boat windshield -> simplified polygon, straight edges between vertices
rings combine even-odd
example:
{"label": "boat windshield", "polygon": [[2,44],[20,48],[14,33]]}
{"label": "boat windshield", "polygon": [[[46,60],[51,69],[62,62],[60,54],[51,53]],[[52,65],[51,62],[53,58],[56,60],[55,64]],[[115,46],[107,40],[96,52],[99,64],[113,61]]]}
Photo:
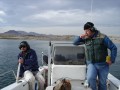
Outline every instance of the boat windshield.
{"label": "boat windshield", "polygon": [[59,65],[84,65],[85,63],[85,50],[84,46],[56,46],[54,49],[54,61],[53,59],[54,64]]}

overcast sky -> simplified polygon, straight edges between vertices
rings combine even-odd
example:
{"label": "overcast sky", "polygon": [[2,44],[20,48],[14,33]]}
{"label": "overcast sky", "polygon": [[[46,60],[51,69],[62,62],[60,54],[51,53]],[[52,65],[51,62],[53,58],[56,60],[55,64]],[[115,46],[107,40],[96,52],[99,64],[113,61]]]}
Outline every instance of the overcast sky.
{"label": "overcast sky", "polygon": [[[61,35],[65,34],[69,35],[78,35],[84,32],[83,27],[86,22],[91,21],[94,23],[96,28],[102,32],[106,34],[114,34],[119,35],[120,33],[120,0],[0,0],[0,33],[2,33],[9,30],[14,30],[21,31],[19,30],[30,32],[36,32],[42,34],[57,34]],[[91,2],[92,4],[92,11],[91,8]]]}

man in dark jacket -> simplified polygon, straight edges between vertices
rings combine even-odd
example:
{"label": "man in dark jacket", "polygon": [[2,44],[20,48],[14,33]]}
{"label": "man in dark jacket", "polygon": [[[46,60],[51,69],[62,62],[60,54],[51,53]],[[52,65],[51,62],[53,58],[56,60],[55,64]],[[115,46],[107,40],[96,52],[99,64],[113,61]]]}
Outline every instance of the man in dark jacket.
{"label": "man in dark jacket", "polygon": [[[115,60],[117,53],[117,48],[113,42],[105,35],[101,33],[95,28],[93,23],[92,22],[88,22],[84,25],[84,29],[85,33],[80,36],[77,37],[74,41],[74,45],[80,45],[81,41],[83,43],[85,43],[87,56],[86,55],[87,69],[87,79],[89,84],[92,89],[93,90],[97,90],[96,85],[96,80],[97,76],[99,80],[98,90],[107,90],[106,82],[109,70],[109,65],[110,65],[115,62]],[[108,50],[107,50],[108,48],[111,52],[111,56],[108,55]],[[110,59],[111,60],[106,60],[106,59]]]}
{"label": "man in dark jacket", "polygon": [[32,49],[30,47],[28,43],[26,42],[28,41],[22,41],[19,46],[19,48],[21,51],[18,56],[19,63],[21,63],[20,72],[19,78],[20,77],[24,77],[25,79],[26,80],[27,80],[29,84],[30,90],[34,90],[35,80],[35,78],[38,82],[38,87],[39,89],[37,90],[43,90],[44,89],[44,85],[45,81],[38,69],[39,68],[37,58],[36,52]]}

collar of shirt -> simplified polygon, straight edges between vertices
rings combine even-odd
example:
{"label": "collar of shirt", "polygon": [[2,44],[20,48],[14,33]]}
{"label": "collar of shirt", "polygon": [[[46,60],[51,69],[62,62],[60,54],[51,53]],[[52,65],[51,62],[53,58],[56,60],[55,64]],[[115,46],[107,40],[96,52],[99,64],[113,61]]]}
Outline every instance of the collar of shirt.
{"label": "collar of shirt", "polygon": [[97,31],[90,37],[92,38],[97,37],[98,33],[98,31]]}

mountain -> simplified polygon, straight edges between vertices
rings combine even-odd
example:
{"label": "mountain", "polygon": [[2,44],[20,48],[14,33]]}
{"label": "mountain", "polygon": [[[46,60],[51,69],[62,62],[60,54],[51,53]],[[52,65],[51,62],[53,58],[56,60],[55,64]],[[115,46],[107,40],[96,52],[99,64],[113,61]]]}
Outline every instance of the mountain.
{"label": "mountain", "polygon": [[28,35],[37,36],[42,35],[34,32],[30,32],[20,31],[10,30],[9,31],[2,33],[6,35],[6,34],[9,35]]}
{"label": "mountain", "polygon": [[9,31],[2,33],[0,33],[0,39],[30,39],[43,40],[50,40],[48,41],[56,40],[54,41],[61,40],[72,40],[73,38],[73,36],[69,35],[51,35],[41,34],[33,32],[17,31],[13,30],[9,30]]}
{"label": "mountain", "polygon": [[9,31],[3,33],[3,34],[12,35],[20,35],[22,34],[17,31],[13,30],[9,30]]}
{"label": "mountain", "polygon": [[34,32],[30,32],[27,34],[32,35],[33,35],[37,36],[42,35]]}
{"label": "mountain", "polygon": [[23,35],[28,35],[28,33],[24,31],[16,31]]}

